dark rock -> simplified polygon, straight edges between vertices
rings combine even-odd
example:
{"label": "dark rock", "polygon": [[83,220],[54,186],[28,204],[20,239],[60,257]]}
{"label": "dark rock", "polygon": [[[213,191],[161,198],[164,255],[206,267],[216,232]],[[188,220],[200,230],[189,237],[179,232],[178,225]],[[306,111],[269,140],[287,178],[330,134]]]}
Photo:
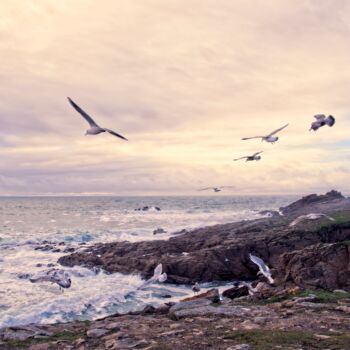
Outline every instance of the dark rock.
{"label": "dark rock", "polygon": [[316,212],[328,213],[331,211],[339,210],[350,209],[350,199],[346,198],[339,192],[333,190],[323,195],[311,194],[300,199],[285,207],[280,208],[281,212],[285,215],[290,216],[295,216],[304,215],[309,213]]}
{"label": "dark rock", "polygon": [[350,292],[350,246],[349,242],[340,242],[342,243],[325,244],[321,244],[312,245],[301,250],[296,250],[282,255],[280,261],[280,270],[284,277],[285,283],[289,281],[301,287],[310,288],[319,288],[331,291],[335,289],[343,289]]}
{"label": "dark rock", "polygon": [[249,292],[247,287],[245,286],[241,286],[239,287],[233,287],[229,289],[226,290],[222,293],[223,297],[228,297],[226,298],[233,299],[238,298],[240,297],[249,295]]}
{"label": "dark rock", "polygon": [[166,233],[168,231],[166,231],[162,228],[158,228],[153,231],[153,235]]}
{"label": "dark rock", "polygon": [[71,253],[75,251],[76,250],[72,247],[68,247],[64,249],[63,253]]}
{"label": "dark rock", "polygon": [[218,289],[214,288],[216,289],[211,289],[204,293],[198,294],[191,297],[186,298],[180,301],[186,302],[189,301],[204,299],[211,301],[213,303],[218,303],[220,300],[220,295]]}

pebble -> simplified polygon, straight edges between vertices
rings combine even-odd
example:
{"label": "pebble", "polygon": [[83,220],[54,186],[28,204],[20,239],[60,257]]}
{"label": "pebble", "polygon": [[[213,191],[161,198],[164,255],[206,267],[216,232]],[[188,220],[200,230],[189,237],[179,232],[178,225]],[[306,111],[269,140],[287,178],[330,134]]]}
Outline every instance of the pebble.
{"label": "pebble", "polygon": [[100,328],[96,328],[94,329],[89,329],[86,333],[88,337],[93,338],[97,338],[101,337],[107,333],[109,331],[106,329]]}

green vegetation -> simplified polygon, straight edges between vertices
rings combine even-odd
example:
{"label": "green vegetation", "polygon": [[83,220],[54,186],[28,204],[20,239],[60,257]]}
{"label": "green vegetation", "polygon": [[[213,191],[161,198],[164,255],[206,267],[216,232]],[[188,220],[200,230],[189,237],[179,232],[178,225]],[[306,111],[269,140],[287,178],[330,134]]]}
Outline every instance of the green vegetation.
{"label": "green vegetation", "polygon": [[68,332],[70,331],[65,331],[63,332],[54,334],[54,335],[46,337],[34,339],[35,338],[30,338],[26,340],[22,341],[16,340],[7,341],[5,342],[6,346],[6,348],[11,349],[18,349],[30,347],[31,345],[43,343],[62,341],[66,341],[71,342],[83,336],[83,334]]}
{"label": "green vegetation", "polygon": [[317,299],[316,302],[321,303],[334,303],[339,300],[346,299],[350,299],[350,293],[348,292],[342,293],[344,292],[330,292],[322,290],[313,290],[307,289],[293,294],[286,294],[279,296],[274,296],[268,299],[264,300],[260,300],[253,303],[263,305],[270,304],[287,300],[291,300],[296,297],[306,297],[311,294],[315,295]]}
{"label": "green vegetation", "polygon": [[320,339],[310,332],[298,331],[265,330],[242,330],[238,331],[235,331],[226,336],[226,338],[235,340],[238,343],[246,343],[250,345],[252,350],[269,350],[282,347],[286,349],[290,346],[296,346],[301,347],[304,349],[326,349],[335,350],[346,349],[350,343],[350,334],[333,335],[327,334],[329,338],[325,339]]}

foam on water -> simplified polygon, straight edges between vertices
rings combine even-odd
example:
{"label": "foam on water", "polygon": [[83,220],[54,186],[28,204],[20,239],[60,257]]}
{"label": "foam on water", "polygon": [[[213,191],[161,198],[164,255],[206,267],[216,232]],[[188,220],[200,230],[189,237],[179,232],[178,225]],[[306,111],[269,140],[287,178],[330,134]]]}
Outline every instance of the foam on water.
{"label": "foam on water", "polygon": [[[290,202],[293,198],[287,197],[146,197],[122,198],[104,197],[96,198],[0,198],[0,327],[22,325],[34,322],[43,323],[64,322],[74,320],[88,320],[103,317],[116,312],[123,313],[142,309],[147,304],[157,305],[170,299],[164,299],[164,295],[172,295],[172,302],[192,293],[190,286],[154,285],[142,291],[135,291],[142,282],[138,275],[131,275],[96,273],[81,267],[67,268],[72,276],[72,286],[62,293],[57,286],[49,283],[31,284],[27,277],[48,269],[52,266],[58,268],[57,259],[63,255],[62,250],[68,247],[82,249],[87,245],[99,242],[152,240],[169,238],[174,231],[261,217],[259,210],[275,209]],[[61,252],[43,251],[34,249],[47,243],[61,249]],[[134,211],[145,206],[161,207],[161,211]],[[167,233],[154,235],[152,230],[163,228]]]}

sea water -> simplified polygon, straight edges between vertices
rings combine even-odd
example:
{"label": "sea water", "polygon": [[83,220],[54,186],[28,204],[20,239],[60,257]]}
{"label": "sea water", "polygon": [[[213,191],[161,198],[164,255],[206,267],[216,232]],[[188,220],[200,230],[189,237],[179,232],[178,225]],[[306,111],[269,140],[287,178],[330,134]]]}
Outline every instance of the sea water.
{"label": "sea water", "polygon": [[[190,286],[177,286],[169,284],[155,284],[143,290],[135,290],[142,282],[139,275],[106,274],[102,271],[92,271],[82,267],[65,268],[72,276],[72,287],[62,292],[57,285],[46,282],[33,284],[27,278],[50,268],[62,268],[57,263],[58,258],[67,254],[61,251],[71,247],[79,250],[96,243],[104,242],[167,239],[176,231],[211,225],[260,218],[260,210],[274,210],[291,202],[294,198],[290,196],[226,196],[218,195],[207,197],[32,197],[0,197],[0,327],[40,323],[68,322],[74,320],[89,320],[103,317],[117,312],[122,313],[139,310],[148,304],[158,305],[167,301],[175,301],[192,294]],[[59,252],[39,250],[46,242],[61,250]],[[152,231],[161,227],[166,233],[154,235]],[[148,211],[138,210],[146,206],[150,207]],[[204,290],[213,284],[202,285]],[[161,208],[159,212],[155,207]]]}

